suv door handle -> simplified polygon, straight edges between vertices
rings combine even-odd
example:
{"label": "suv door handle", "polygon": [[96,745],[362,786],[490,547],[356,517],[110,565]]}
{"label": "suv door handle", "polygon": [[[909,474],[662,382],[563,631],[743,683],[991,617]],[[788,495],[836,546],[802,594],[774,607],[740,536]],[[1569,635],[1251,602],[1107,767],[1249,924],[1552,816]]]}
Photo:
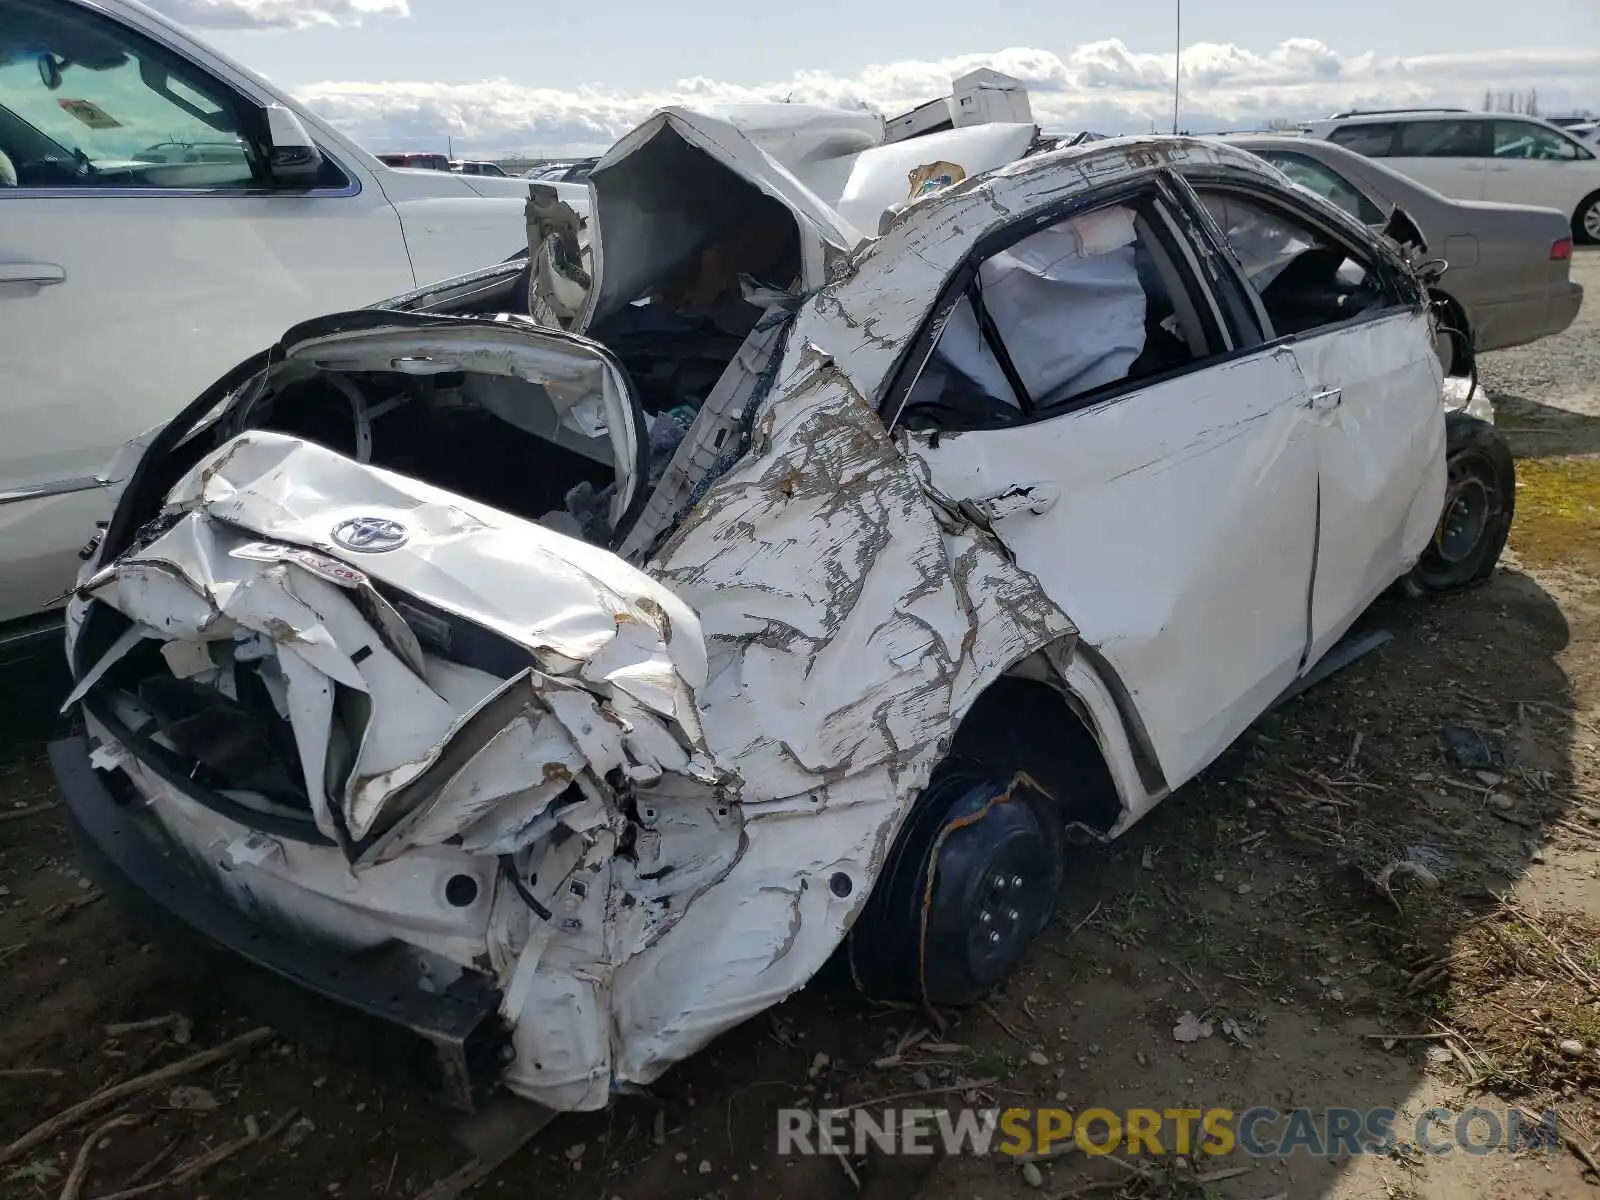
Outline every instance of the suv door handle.
{"label": "suv door handle", "polygon": [[1342,388],[1329,388],[1313,393],[1310,397],[1306,406],[1314,412],[1321,414],[1329,413],[1340,407],[1342,403]]}
{"label": "suv door handle", "polygon": [[22,289],[30,289],[23,294],[29,294],[43,287],[63,283],[67,277],[63,267],[49,263],[11,262],[0,262],[0,290],[13,286]]}

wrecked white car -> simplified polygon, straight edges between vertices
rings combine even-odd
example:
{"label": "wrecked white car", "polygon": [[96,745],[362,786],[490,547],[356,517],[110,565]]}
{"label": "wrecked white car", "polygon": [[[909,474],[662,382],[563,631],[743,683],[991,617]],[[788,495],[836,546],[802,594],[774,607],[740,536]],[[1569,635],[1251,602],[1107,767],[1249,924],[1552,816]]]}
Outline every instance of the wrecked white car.
{"label": "wrecked white car", "polygon": [[1492,426],[1444,410],[1428,302],[1395,245],[1300,190],[1248,152],[1187,139],[1107,140],[973,170],[936,134],[892,175],[898,202],[854,218],[729,123],[675,111],[659,115],[601,159],[590,179],[596,234],[586,271],[549,235],[532,267],[509,263],[372,309],[303,323],[186,408],[146,449],[78,586],[67,635],[84,734],[53,746],[55,771],[86,854],[111,882],[233,954],[412,1039],[458,1105],[496,1084],[556,1109],[599,1108],[805,984],[841,947],[868,996],[930,1006],[970,1002],[1015,967],[1055,906],[1070,842],[1114,837],[1203,768],[1279,697],[1314,676],[1370,601],[1398,581],[1429,592],[1469,585],[1493,571],[1512,515],[1512,462]]}

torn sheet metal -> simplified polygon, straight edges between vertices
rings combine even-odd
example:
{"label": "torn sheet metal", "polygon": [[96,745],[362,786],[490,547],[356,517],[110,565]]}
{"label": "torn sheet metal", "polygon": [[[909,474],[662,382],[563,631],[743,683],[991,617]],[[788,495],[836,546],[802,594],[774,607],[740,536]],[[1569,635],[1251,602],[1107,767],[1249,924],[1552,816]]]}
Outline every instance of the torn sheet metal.
{"label": "torn sheet metal", "polygon": [[[696,617],[671,592],[604,551],[283,435],[252,431],[200,462],[171,492],[174,523],[155,540],[100,572],[82,590],[131,617],[141,636],[165,638],[176,678],[201,678],[245,658],[270,660],[282,711],[294,731],[307,798],[320,830],[371,860],[464,834],[472,846],[503,852],[582,771],[656,779],[666,770],[712,778],[693,698],[707,673]],[[446,657],[472,631],[491,630],[508,644],[500,662],[523,662],[509,679]],[[335,559],[341,529],[360,521],[385,524],[402,542],[360,555],[365,571]],[[335,711],[341,688],[364,696],[359,720]],[[91,675],[133,648],[126,637]],[[426,651],[413,629],[429,635]],[[424,778],[435,786],[415,795]]]}
{"label": "torn sheet metal", "polygon": [[1458,411],[1489,424],[1494,424],[1495,410],[1487,389],[1479,385],[1476,375],[1468,376],[1444,376],[1441,387],[1441,398],[1446,411]]}
{"label": "torn sheet metal", "polygon": [[965,524],[952,525],[930,497],[920,464],[900,453],[872,408],[813,339],[821,334],[850,351],[857,330],[804,312],[750,455],[718,482],[656,557],[651,569],[699,611],[713,663],[700,696],[708,741],[718,760],[741,777],[745,848],[729,872],[660,941],[620,966],[609,993],[621,1036],[614,1071],[618,1078],[648,1080],[722,1031],[802,987],[835,949],[864,903],[894,835],[941,755],[943,743],[982,687],[1035,647],[1071,643],[1075,628],[1058,606],[988,538]]}
{"label": "torn sheet metal", "polygon": [[860,232],[734,123],[702,112],[674,107],[663,109],[617,142],[601,159],[588,177],[597,232],[592,248],[593,285],[577,328],[593,328],[655,286],[735,219],[739,188],[726,186],[742,181],[782,204],[795,216],[802,234],[803,289],[809,291],[821,286],[844,257],[864,240]]}

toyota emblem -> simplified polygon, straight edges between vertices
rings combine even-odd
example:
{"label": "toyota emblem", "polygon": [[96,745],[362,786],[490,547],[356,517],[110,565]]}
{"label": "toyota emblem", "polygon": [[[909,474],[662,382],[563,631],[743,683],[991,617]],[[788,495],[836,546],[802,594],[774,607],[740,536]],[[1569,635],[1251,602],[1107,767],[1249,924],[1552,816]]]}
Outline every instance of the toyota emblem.
{"label": "toyota emblem", "polygon": [[351,551],[369,553],[393,550],[405,544],[408,539],[406,527],[398,522],[378,517],[358,517],[339,523],[332,531],[332,539],[337,545]]}

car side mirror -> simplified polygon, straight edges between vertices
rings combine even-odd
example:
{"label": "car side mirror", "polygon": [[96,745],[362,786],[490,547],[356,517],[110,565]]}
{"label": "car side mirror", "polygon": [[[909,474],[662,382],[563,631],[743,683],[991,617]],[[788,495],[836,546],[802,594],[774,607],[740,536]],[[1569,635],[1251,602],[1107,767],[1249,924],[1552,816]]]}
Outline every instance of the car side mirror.
{"label": "car side mirror", "polygon": [[297,115],[282,105],[273,104],[266,107],[268,146],[268,172],[274,182],[305,185],[315,179],[322,165],[322,155]]}

